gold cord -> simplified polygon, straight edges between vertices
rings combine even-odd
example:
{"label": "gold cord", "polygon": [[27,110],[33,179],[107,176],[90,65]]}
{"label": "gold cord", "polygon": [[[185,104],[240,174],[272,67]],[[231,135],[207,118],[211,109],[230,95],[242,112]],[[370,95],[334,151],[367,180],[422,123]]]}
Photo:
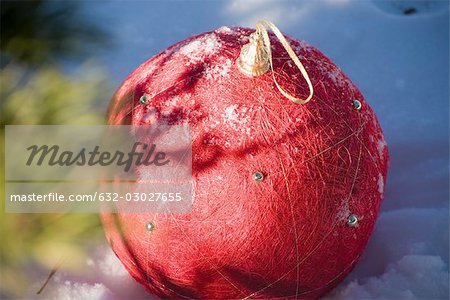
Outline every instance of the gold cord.
{"label": "gold cord", "polygon": [[[256,23],[256,35],[262,35],[263,39],[264,45],[268,54],[270,66],[272,73],[273,79],[279,91],[287,98],[295,103],[304,104],[311,100],[314,92],[311,80],[305,68],[281,32],[271,21],[265,20],[261,20]],[[275,35],[281,43],[284,48],[288,54],[300,71],[308,85],[309,91],[309,96],[305,99],[298,98],[290,94],[284,90],[276,80],[273,65],[272,56],[271,45],[267,29],[270,29]]]}

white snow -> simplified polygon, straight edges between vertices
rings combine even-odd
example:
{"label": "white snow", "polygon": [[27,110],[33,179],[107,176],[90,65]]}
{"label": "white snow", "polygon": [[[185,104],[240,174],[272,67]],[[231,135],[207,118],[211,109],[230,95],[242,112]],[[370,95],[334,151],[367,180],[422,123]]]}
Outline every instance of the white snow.
{"label": "white snow", "polygon": [[[328,299],[448,299],[448,246],[449,236],[445,229],[448,225],[448,211],[437,209],[419,209],[409,208],[382,213],[377,224],[375,231],[366,251],[353,273],[337,288],[324,298]],[[416,226],[419,221],[420,226]]]}
{"label": "white snow", "polygon": [[[384,273],[378,277],[371,277],[366,279],[364,283],[359,283],[355,280],[339,290],[334,299],[368,299],[372,298],[383,299],[424,299],[429,297],[438,298],[445,298],[446,294],[442,292],[447,288],[448,282],[448,273],[446,270],[446,265],[439,256],[421,255],[406,255],[397,262],[389,265]],[[422,272],[416,272],[418,268]],[[416,282],[420,282],[419,286]]]}
{"label": "white snow", "polygon": [[118,263],[118,259],[112,251],[106,251],[106,253],[103,258],[103,259],[98,261],[97,265],[100,271],[104,274],[109,276],[120,277],[128,275],[128,273],[125,269],[121,263]]}
{"label": "white snow", "polygon": [[378,191],[381,195],[384,191],[384,180],[382,174],[379,174],[378,177],[378,183],[377,181],[378,187]]}
{"label": "white snow", "polygon": [[87,299],[104,299],[108,296],[109,292],[107,288],[103,284],[97,283],[91,284],[74,282],[68,281],[63,282],[57,282],[56,288],[52,289],[49,293],[45,295],[46,299],[53,300],[64,300]]}
{"label": "white snow", "polygon": [[386,141],[383,139],[379,139],[381,140],[378,140],[377,144],[377,148],[380,158],[383,158],[384,154],[384,150],[387,145]]}
{"label": "white snow", "polygon": [[189,59],[188,65],[202,61],[206,58],[211,56],[219,50],[222,45],[221,41],[217,38],[216,34],[212,33],[211,34],[203,36],[200,38],[198,38],[181,47],[177,54],[186,55]]}
{"label": "white snow", "polygon": [[216,31],[216,32],[221,33],[233,33],[233,32],[230,27],[226,26],[223,26],[219,28]]}
{"label": "white snow", "polygon": [[219,83],[225,81],[228,77],[229,79],[229,73],[231,69],[234,62],[235,61],[233,61],[229,59],[224,59],[224,60],[218,63],[211,66],[208,65],[204,71],[207,80],[212,80],[215,82]]}
{"label": "white snow", "polygon": [[145,113],[142,117],[142,122],[146,123],[144,124],[150,124],[148,125],[154,124],[158,121],[156,115],[157,117],[157,111],[155,107],[148,107],[146,112]]}
{"label": "white snow", "polygon": [[223,116],[226,121],[231,122],[236,122],[238,119],[239,114],[237,112],[238,105],[236,104],[232,105],[231,105],[226,108],[224,113]]}
{"label": "white snow", "polygon": [[[142,286],[131,278],[123,265],[106,243],[91,251],[91,255],[87,258],[86,265],[82,270],[73,274],[63,269],[58,271],[45,288],[42,294],[42,299],[59,300],[77,300],[81,299],[96,300],[142,299],[156,299],[156,297],[149,296]],[[37,297],[30,297],[34,299]]]}
{"label": "white snow", "polygon": [[[243,133],[245,133],[249,138],[253,138],[250,135],[251,130],[249,125],[250,119],[249,115],[254,109],[243,106],[238,106],[237,104],[233,104],[226,108],[221,116],[223,121],[222,123],[227,125],[229,129]],[[243,136],[239,134],[239,138],[238,142],[242,142]],[[231,145],[230,141],[225,142],[225,146]],[[217,123],[218,124],[221,122]]]}

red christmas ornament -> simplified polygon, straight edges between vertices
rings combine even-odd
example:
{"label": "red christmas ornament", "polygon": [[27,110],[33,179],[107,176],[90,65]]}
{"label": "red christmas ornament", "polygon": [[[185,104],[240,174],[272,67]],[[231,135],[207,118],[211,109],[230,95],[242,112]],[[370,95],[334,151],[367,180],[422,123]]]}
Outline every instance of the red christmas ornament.
{"label": "red christmas ornament", "polygon": [[[102,216],[107,237],[112,247],[131,275],[152,293],[165,298],[235,299],[240,298],[317,298],[338,284],[352,269],[365,248],[374,226],[384,191],[388,160],[388,150],[376,117],[358,89],[336,65],[318,50],[304,42],[288,38],[291,47],[304,66],[314,89],[312,100],[305,104],[294,103],[281,93],[274,80],[285,93],[300,98],[306,98],[310,92],[304,75],[275,35],[270,34],[271,54],[264,39],[264,29],[239,56],[254,29],[224,27],[215,31],[202,34],[178,43],[138,67],[118,89],[111,103],[108,118],[109,124],[151,124],[159,119],[174,124],[191,124],[193,140],[193,181],[194,191],[192,212],[184,214],[106,214]],[[246,62],[251,62],[252,50],[255,64],[246,70]],[[269,69],[271,56],[274,70]]]}

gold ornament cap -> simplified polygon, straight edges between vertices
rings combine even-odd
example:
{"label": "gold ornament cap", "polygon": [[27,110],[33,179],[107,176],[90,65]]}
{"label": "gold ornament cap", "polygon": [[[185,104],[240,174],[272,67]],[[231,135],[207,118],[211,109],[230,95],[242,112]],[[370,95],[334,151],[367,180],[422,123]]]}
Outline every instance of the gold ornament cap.
{"label": "gold ornament cap", "polygon": [[258,76],[268,71],[270,66],[270,59],[262,37],[258,32],[250,34],[249,40],[250,39],[249,43],[243,46],[241,50],[240,55],[238,59],[237,64],[240,70],[245,74],[249,76]]}

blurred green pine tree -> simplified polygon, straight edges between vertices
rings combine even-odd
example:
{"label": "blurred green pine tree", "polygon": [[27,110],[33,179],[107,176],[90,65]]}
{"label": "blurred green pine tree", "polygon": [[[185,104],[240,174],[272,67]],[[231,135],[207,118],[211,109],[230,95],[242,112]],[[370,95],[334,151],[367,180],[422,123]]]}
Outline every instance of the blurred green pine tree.
{"label": "blurred green pine tree", "polygon": [[[91,50],[111,46],[111,38],[80,13],[80,3],[68,1],[36,1],[0,1],[0,69],[1,133],[0,155],[2,169],[0,173],[1,183],[0,252],[1,277],[0,298],[28,297],[40,287],[30,284],[46,280],[46,274],[62,256],[70,258],[65,267],[74,268],[81,266],[84,259],[83,253],[103,236],[98,216],[94,214],[5,214],[4,206],[4,124],[78,124],[82,125],[103,123],[107,101],[112,93],[111,86],[99,65],[91,62]],[[70,72],[64,71],[69,63],[80,66]]]}

